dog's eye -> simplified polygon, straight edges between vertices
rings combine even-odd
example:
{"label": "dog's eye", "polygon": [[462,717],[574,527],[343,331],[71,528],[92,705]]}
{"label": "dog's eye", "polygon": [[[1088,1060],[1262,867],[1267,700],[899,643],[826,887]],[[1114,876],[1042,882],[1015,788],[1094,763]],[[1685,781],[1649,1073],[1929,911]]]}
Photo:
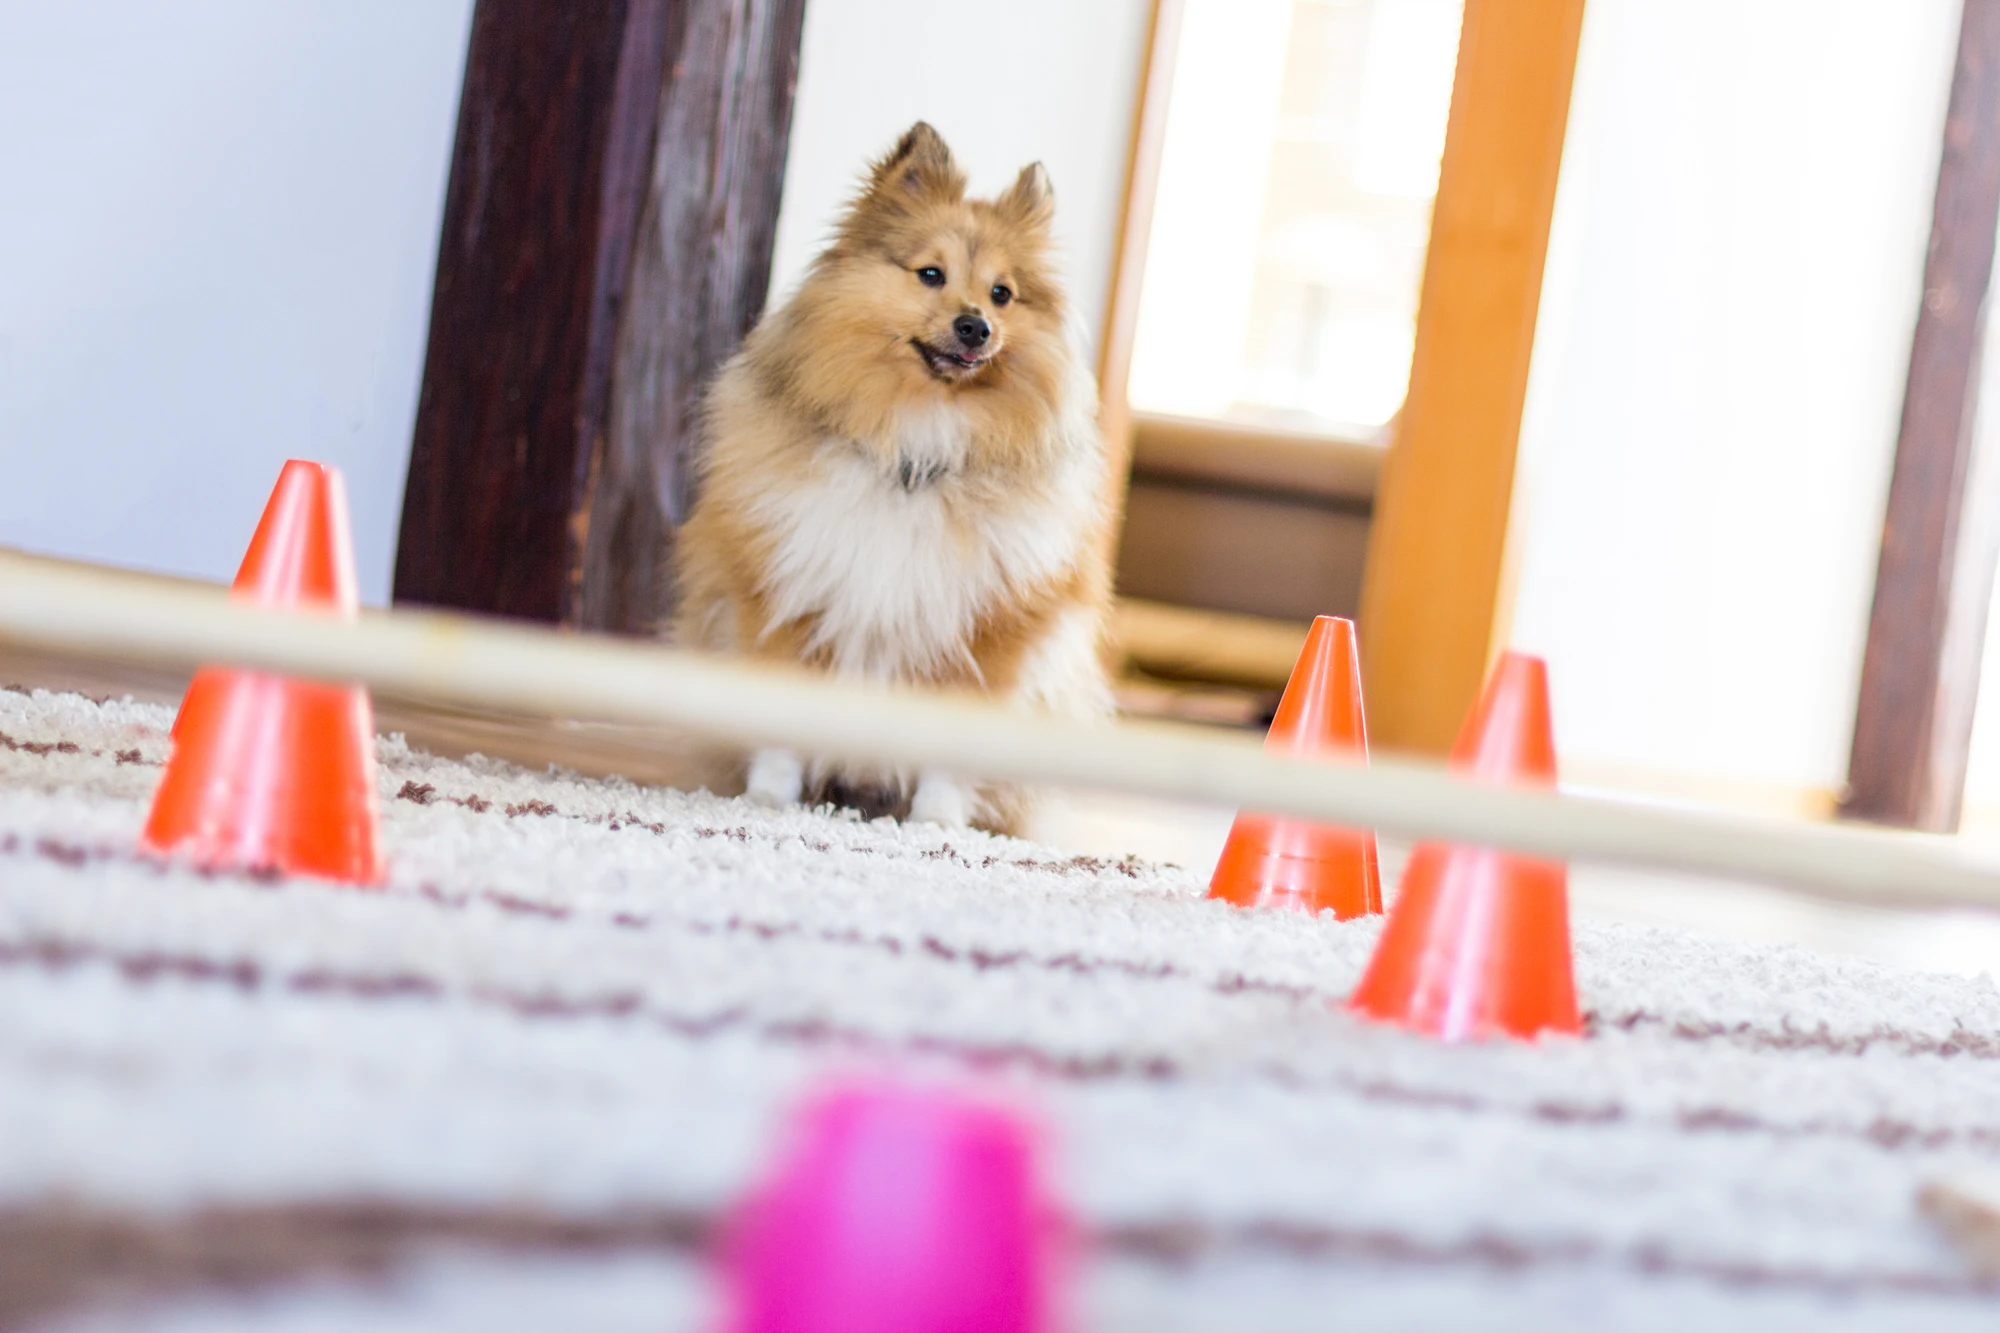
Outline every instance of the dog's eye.
{"label": "dog's eye", "polygon": [[1005,306],[1014,298],[1014,292],[1004,284],[996,284],[991,290],[991,298],[996,306]]}
{"label": "dog's eye", "polygon": [[943,286],[945,281],[945,275],[942,269],[935,266],[926,266],[917,270],[917,275],[924,285],[935,288]]}

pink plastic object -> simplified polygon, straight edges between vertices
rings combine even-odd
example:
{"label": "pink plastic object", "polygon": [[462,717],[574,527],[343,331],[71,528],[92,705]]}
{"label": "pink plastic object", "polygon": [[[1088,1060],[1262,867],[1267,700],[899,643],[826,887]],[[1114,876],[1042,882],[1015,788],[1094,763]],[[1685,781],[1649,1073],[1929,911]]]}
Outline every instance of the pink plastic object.
{"label": "pink plastic object", "polygon": [[748,1201],[723,1255],[732,1301],[726,1333],[1048,1333],[1054,1326],[1052,1295],[1063,1230],[1039,1193],[1036,1134],[1006,1111],[941,1092],[881,1087],[842,1089],[806,1106],[774,1179]]}

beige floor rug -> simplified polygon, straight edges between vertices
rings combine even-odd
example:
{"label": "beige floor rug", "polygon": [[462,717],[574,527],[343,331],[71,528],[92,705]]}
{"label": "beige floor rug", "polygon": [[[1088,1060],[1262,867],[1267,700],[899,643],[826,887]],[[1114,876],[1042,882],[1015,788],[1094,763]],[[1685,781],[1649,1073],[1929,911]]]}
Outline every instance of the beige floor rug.
{"label": "beige floor rug", "polygon": [[131,851],[166,748],[166,709],[0,691],[0,1327],[145,1330],[701,1329],[709,1318],[703,1247],[729,1203],[758,1171],[786,1106],[830,1073],[863,1068],[981,1082],[1034,1107],[1058,1143],[1060,1184],[1091,1245],[1074,1303],[1080,1328],[1112,1330],[1992,1328],[2000,1300],[1917,1209],[1919,1187],[2000,1157],[2000,995],[1990,983],[1632,926],[1578,926],[1575,965],[1591,1031],[1586,1039],[1451,1049],[1351,1020],[1339,1010],[1379,927],[1225,908],[1175,867],[1069,857],[1032,844],[461,761],[379,743],[390,884],[381,892],[160,867]]}

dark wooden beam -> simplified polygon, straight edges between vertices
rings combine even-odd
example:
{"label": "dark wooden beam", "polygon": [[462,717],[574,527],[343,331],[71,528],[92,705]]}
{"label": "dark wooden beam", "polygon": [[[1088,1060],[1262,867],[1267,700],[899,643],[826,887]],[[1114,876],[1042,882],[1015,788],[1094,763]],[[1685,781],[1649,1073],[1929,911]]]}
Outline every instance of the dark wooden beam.
{"label": "dark wooden beam", "polygon": [[1853,819],[1940,832],[1956,830],[1959,819],[1995,555],[1996,524],[1975,480],[1976,411],[1986,303],[2000,218],[2000,0],[1965,0],[1947,116],[1925,271],[1883,533],[1842,813]]}
{"label": "dark wooden beam", "polygon": [[587,628],[644,631],[661,621],[671,610],[673,537],[692,499],[691,457],[702,388],[760,316],[767,294],[784,169],[805,0],[702,0],[681,6],[686,23],[657,106],[658,141],[616,347],[610,430],[597,454],[572,569],[571,622]]}
{"label": "dark wooden beam", "polygon": [[766,294],[805,0],[480,0],[475,10],[436,276],[430,336],[404,504],[395,582],[395,599],[632,633],[652,630],[663,612],[672,531],[685,511],[687,464],[700,385],[754,321]]}
{"label": "dark wooden beam", "polygon": [[592,437],[603,430],[615,321],[653,146],[655,105],[665,59],[670,0],[614,0],[584,5],[561,0],[481,0],[474,13],[435,280],[429,341],[404,500],[395,582],[395,599],[555,621],[565,609],[575,477]]}

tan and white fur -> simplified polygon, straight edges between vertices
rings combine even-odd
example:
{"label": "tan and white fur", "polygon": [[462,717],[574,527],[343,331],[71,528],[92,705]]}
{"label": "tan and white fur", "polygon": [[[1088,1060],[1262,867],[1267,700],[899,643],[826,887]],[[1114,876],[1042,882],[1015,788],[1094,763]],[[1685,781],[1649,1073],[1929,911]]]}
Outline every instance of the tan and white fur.
{"label": "tan and white fur", "polygon": [[[707,400],[697,502],[679,537],[677,639],[688,645],[804,664],[841,675],[899,685],[971,688],[1013,706],[1096,720],[1112,710],[1103,657],[1110,578],[1105,450],[1095,423],[1095,387],[1066,295],[1053,269],[1052,189],[1037,163],[994,200],[971,199],[950,150],[930,126],[918,123],[874,167],[795,293],[761,321],[721,372]],[[842,770],[772,748],[748,757],[747,794],[772,804],[831,798],[921,820],[1013,830],[1027,811],[1025,793],[942,770],[915,774]]]}

